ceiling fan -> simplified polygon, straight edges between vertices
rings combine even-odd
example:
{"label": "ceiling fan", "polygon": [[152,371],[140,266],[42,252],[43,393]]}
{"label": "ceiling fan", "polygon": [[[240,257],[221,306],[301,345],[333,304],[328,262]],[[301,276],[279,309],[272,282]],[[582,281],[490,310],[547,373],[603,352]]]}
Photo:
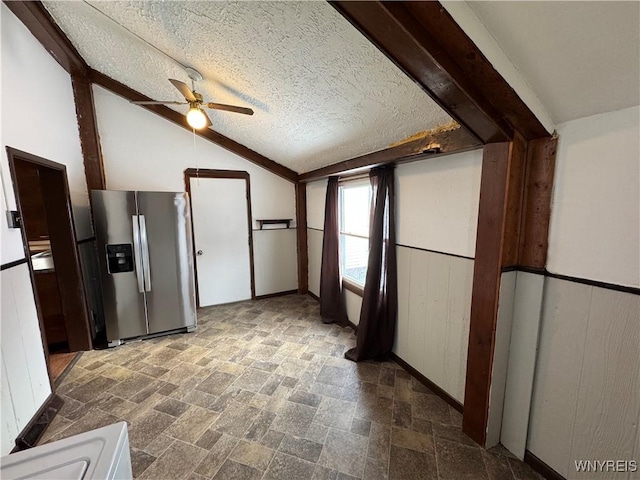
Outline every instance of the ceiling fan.
{"label": "ceiling fan", "polygon": [[187,121],[192,128],[196,129],[200,129],[213,125],[209,117],[202,107],[238,113],[248,115],[253,115],[253,110],[249,108],[210,102],[204,102],[202,95],[194,90],[194,82],[199,81],[203,79],[202,75],[196,70],[187,66],[186,71],[189,77],[193,81],[191,90],[188,85],[178,80],[168,79],[180,92],[185,98],[185,102],[171,101],[132,101],[131,103],[142,105],[158,105],[162,104],[189,105],[189,110],[187,114]]}

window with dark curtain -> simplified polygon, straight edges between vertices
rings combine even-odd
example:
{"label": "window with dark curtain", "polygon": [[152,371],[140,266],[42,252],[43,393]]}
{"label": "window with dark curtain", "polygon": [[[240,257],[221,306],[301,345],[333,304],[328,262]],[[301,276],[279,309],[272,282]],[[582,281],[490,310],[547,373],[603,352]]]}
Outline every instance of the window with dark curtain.
{"label": "window with dark curtain", "polygon": [[357,342],[356,347],[346,352],[345,357],[354,361],[383,358],[391,352],[394,340],[398,308],[397,291],[397,268],[395,242],[395,199],[394,166],[386,166],[372,170],[370,176],[372,192],[368,264],[361,311],[357,332]]}
{"label": "window with dark curtain", "polygon": [[338,202],[338,177],[330,177],[328,181],[325,205],[325,213],[320,284],[320,312],[323,323],[336,323],[343,326],[348,325],[346,310],[342,293],[342,285],[340,267],[340,253],[339,249],[340,241]]}

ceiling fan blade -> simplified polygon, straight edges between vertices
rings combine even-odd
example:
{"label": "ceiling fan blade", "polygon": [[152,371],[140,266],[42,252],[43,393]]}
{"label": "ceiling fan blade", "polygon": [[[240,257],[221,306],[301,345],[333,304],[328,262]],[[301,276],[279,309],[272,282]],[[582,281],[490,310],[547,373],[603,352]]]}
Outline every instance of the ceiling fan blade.
{"label": "ceiling fan blade", "polygon": [[254,111],[252,109],[243,107],[229,105],[214,103],[207,103],[205,104],[208,108],[227,111],[249,115],[253,115]]}
{"label": "ceiling fan blade", "polygon": [[212,124],[212,122],[210,118],[206,112],[207,111],[201,110],[203,112],[207,122],[206,126],[207,128],[211,126]]}
{"label": "ceiling fan blade", "polygon": [[185,98],[188,101],[192,101],[190,102],[196,101],[196,97],[194,96],[192,92],[189,88],[187,84],[178,80],[173,79],[169,79],[169,80],[181,93]]}
{"label": "ceiling fan blade", "polygon": [[188,102],[166,101],[131,101],[130,103],[141,105],[153,105],[168,104],[183,105],[188,104]]}

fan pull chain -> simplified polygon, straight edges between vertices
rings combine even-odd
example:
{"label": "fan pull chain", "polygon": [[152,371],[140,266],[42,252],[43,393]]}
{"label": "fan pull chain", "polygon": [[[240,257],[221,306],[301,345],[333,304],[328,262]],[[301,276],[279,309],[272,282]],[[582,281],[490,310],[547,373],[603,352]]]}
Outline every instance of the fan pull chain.
{"label": "fan pull chain", "polygon": [[196,135],[196,131],[193,127],[192,129],[193,135],[194,149],[194,153],[196,153],[196,176],[197,184],[198,188],[200,186],[199,179],[199,169],[197,157],[197,150]]}

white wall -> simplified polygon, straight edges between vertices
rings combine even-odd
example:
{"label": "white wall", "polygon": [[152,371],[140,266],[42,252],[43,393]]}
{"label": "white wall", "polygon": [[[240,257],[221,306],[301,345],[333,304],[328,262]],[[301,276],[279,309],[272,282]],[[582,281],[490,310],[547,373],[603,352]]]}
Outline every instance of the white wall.
{"label": "white wall", "polygon": [[[66,165],[78,239],[91,236],[85,178],[70,77],[51,57],[3,3],[1,9],[2,78],[1,95],[2,107],[1,138],[2,150],[0,167],[9,209],[15,209],[15,199],[4,147],[10,146]],[[35,306],[34,296],[27,265],[22,264],[2,271],[2,324],[0,342],[2,365],[2,436],[0,454],[7,454],[13,447],[13,441],[51,393]],[[1,260],[3,264],[24,258],[24,248],[19,230],[7,228],[4,212],[6,208],[3,197],[1,225]]]}
{"label": "white wall", "polygon": [[[14,195],[4,147],[9,146],[66,165],[78,239],[91,237],[86,183],[70,76],[63,70],[5,5],[2,5],[2,87],[2,105],[1,140],[2,144],[1,165],[3,181],[7,194],[10,209],[16,209]],[[1,260],[3,264],[23,257],[22,242],[19,230],[8,230],[3,217],[2,222],[2,237]]]}
{"label": "white wall", "polygon": [[469,257],[475,257],[475,247],[482,158],[482,149],[403,165],[396,168],[397,222],[397,236],[396,240],[398,244]]}
{"label": "white wall", "polygon": [[551,272],[581,278],[596,280],[619,285],[640,287],[640,106],[576,120],[558,125],[559,140],[556,165],[547,268]]}
{"label": "white wall", "polygon": [[[202,139],[162,118],[128,102],[100,87],[94,86],[94,98],[103,154],[108,189],[131,190],[184,191],[184,170],[188,168],[218,169],[248,171],[250,178],[253,224],[257,228],[256,219],[281,218],[295,219],[295,193],[293,184],[246,160],[206,140]],[[297,289],[297,255],[295,245],[295,229],[283,234],[280,230],[254,232],[254,251],[256,270],[256,294],[267,294]]]}
{"label": "white wall", "polygon": [[[470,315],[471,295],[481,169],[482,149],[470,152],[401,165],[396,168],[396,204],[399,312],[394,352],[404,360],[459,401],[463,402],[466,373],[466,362]],[[326,185],[326,180],[307,183],[307,207],[309,266],[309,288],[312,293],[319,295],[319,285]],[[361,299],[350,291],[345,295],[349,319],[358,324]]]}

